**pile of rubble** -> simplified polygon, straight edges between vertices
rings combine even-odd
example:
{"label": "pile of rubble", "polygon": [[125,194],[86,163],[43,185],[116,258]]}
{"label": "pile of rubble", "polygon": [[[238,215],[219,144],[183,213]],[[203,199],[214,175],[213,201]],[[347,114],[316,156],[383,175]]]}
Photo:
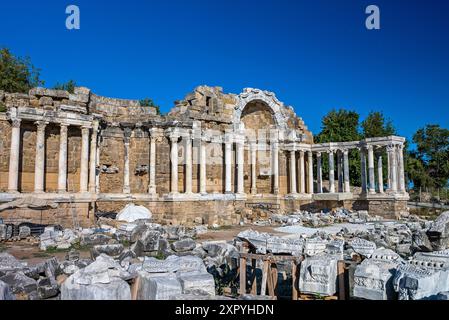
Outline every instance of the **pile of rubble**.
{"label": "pile of rubble", "polygon": [[[100,218],[96,228],[73,230],[47,226],[39,238],[41,250],[57,249],[68,250],[64,260],[60,261],[55,257],[33,266],[28,266],[7,253],[0,253],[0,299],[105,299],[109,300],[138,299],[218,299],[222,288],[236,286],[240,245],[242,241],[249,243],[251,251],[259,254],[290,255],[304,258],[299,266],[298,287],[301,293],[331,296],[337,293],[337,266],[340,261],[350,262],[349,275],[351,297],[357,299],[447,299],[449,290],[449,212],[442,213],[433,223],[411,215],[400,221],[383,221],[362,211],[354,212],[339,210],[333,212],[313,214],[306,212],[285,216],[272,215],[273,222],[287,226],[301,226],[313,227],[313,233],[298,232],[283,236],[276,236],[251,230],[241,231],[233,241],[207,241],[199,244],[194,240],[198,234],[205,231],[205,227],[164,226],[154,223],[143,214],[139,216],[127,215],[126,220]],[[90,258],[81,258],[77,247],[90,249]],[[0,225],[0,238],[5,239],[8,235],[8,225]],[[344,224],[363,224],[366,228],[349,230]],[[335,232],[325,232],[330,224]]]}
{"label": "pile of rubble", "polygon": [[331,225],[337,223],[356,223],[360,224],[370,222],[374,222],[383,220],[380,216],[370,216],[367,211],[362,210],[358,211],[353,211],[342,208],[337,208],[339,209],[314,213],[306,211],[300,211],[290,215],[283,215],[275,214],[271,215],[271,223],[277,223],[283,226],[295,225],[299,225],[311,227],[321,227]]}
{"label": "pile of rubble", "polygon": [[286,237],[279,237],[250,230],[239,233],[237,238],[248,242],[252,250],[257,253],[285,254],[305,257],[300,266],[298,289],[303,293],[330,296],[337,294],[337,263],[342,260],[354,262],[350,277],[351,294],[353,298],[377,300],[398,299],[404,300],[413,299],[447,299],[449,290],[449,212],[445,212],[433,222],[422,221],[413,217],[404,222],[373,223],[372,227],[365,231],[351,232],[343,229],[335,234],[329,234],[319,229],[312,235],[299,234]]}
{"label": "pile of rubble", "polygon": [[[137,299],[141,300],[186,298],[211,299],[216,294],[214,277],[225,276],[227,267],[231,265],[237,267],[238,252],[233,246],[224,242],[205,242],[202,246],[193,240],[198,233],[204,232],[204,227],[188,228],[181,226],[162,226],[140,216],[136,220],[133,215],[127,215],[126,221],[100,219],[98,227],[76,230],[47,227],[39,237],[41,250],[70,250],[63,261],[53,258],[43,263],[30,267],[22,263],[8,253],[1,253],[0,258],[0,299],[51,299],[74,300],[118,300]],[[90,249],[90,258],[80,259],[80,252],[74,248]]]}

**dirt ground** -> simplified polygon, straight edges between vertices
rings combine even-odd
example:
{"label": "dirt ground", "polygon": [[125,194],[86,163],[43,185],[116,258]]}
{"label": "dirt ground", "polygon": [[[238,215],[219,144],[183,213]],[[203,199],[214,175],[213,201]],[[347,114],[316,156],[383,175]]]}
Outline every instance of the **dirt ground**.
{"label": "dirt ground", "polygon": [[[68,250],[63,250],[55,252],[45,252],[40,250],[38,244],[25,241],[18,241],[16,242],[8,242],[0,243],[0,252],[4,251],[9,253],[18,259],[31,265],[37,264],[46,260],[52,257],[57,257],[60,261],[64,260]],[[197,236],[196,241],[200,242],[204,241],[231,240],[239,233],[250,228],[259,232],[265,232],[273,234],[281,234],[275,231],[273,226],[261,226],[249,225],[247,226],[239,226],[223,227],[217,230],[209,230],[207,233]],[[90,258],[90,249],[81,249],[80,252],[80,258]]]}
{"label": "dirt ground", "polygon": [[224,240],[228,241],[234,239],[237,234],[245,230],[250,229],[260,232],[264,232],[276,235],[281,233],[274,230],[277,226],[264,226],[248,225],[243,226],[237,226],[223,227],[217,230],[208,230],[208,232],[204,234],[197,236],[197,241],[218,240]]}

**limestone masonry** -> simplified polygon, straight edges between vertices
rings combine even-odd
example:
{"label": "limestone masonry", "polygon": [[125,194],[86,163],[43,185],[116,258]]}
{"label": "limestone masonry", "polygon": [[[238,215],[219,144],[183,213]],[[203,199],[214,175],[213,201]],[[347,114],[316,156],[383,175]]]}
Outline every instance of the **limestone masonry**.
{"label": "limestone masonry", "polygon": [[[289,213],[300,209],[315,210],[343,206],[349,209],[364,210],[387,217],[393,217],[407,209],[408,195],[405,188],[403,152],[405,138],[394,136],[366,139],[361,141],[314,144],[313,137],[302,119],[295,114],[292,107],[285,105],[277,99],[274,93],[246,87],[241,94],[227,94],[219,87],[199,86],[182,100],[175,102],[175,107],[166,115],[158,115],[153,107],[141,107],[138,101],[107,98],[96,95],[86,88],[78,86],[72,94],[66,91],[35,88],[26,94],[0,92],[0,105],[6,106],[6,112],[0,112],[0,217],[5,221],[20,222],[25,221],[46,224],[59,224],[67,227],[93,225],[96,212],[118,211],[130,203],[140,204],[151,210],[155,221],[165,224],[238,224],[245,212],[266,209],[278,213]],[[355,188],[350,185],[348,154],[353,148],[359,152],[361,164],[362,188]],[[330,175],[323,178],[321,161],[325,157],[329,160]],[[385,149],[387,157],[382,159]],[[383,168],[387,168],[385,178]]]}

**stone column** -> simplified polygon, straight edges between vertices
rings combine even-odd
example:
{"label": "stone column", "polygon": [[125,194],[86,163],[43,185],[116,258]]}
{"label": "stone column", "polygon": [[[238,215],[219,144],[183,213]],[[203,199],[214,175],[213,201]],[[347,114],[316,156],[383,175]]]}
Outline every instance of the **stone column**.
{"label": "stone column", "polygon": [[362,147],[358,150],[360,150],[361,170],[361,177],[362,193],[366,193],[367,191],[367,181],[366,176],[367,178],[366,157],[365,149],[366,148]]}
{"label": "stone column", "polygon": [[338,183],[337,192],[343,192],[343,179],[342,166],[342,162],[341,151],[338,150],[336,153],[337,161],[337,171]]}
{"label": "stone column", "polygon": [[8,193],[17,193],[18,191],[19,164],[20,158],[20,129],[21,119],[13,119],[12,122],[11,143],[9,164],[8,187]]}
{"label": "stone column", "polygon": [[95,193],[97,192],[96,187],[96,167],[97,159],[96,161],[97,153],[97,141],[99,124],[97,120],[94,120],[93,124],[92,131],[90,146],[90,155],[89,188],[89,192],[91,193]]}
{"label": "stone column", "polygon": [[391,157],[390,153],[387,153],[387,191],[391,190]]}
{"label": "stone column", "polygon": [[178,144],[179,134],[177,130],[173,130],[169,131],[169,138],[171,142],[171,156],[170,154],[171,162],[171,193],[173,194],[177,194],[178,192]]}
{"label": "stone column", "polygon": [[35,162],[35,184],[34,193],[43,193],[44,191],[45,164],[45,128],[48,123],[43,121],[38,121],[35,123],[37,126],[36,147]]}
{"label": "stone column", "polygon": [[68,124],[60,123],[60,143],[59,154],[58,177],[58,193],[65,193],[67,190],[67,162],[68,130]]}
{"label": "stone column", "polygon": [[399,183],[399,191],[404,193],[406,192],[405,183],[404,167],[403,152],[403,146],[402,144],[397,146],[398,157]]}
{"label": "stone column", "polygon": [[239,137],[237,138],[236,138],[237,168],[237,193],[240,194],[244,194],[244,137]]}
{"label": "stone column", "polygon": [[82,140],[81,153],[80,176],[80,193],[84,193],[88,191],[88,174],[89,168],[88,164],[89,160],[89,128],[83,126],[81,130],[82,132]]}
{"label": "stone column", "polygon": [[232,193],[232,140],[232,135],[230,134],[225,134],[225,193],[228,194]]}
{"label": "stone column", "polygon": [[335,180],[334,163],[334,152],[333,150],[329,150],[329,192],[331,193],[335,193]]}
{"label": "stone column", "polygon": [[279,191],[279,142],[277,141],[273,141],[271,147],[272,165],[273,185],[273,193],[278,195]]}
{"label": "stone column", "polygon": [[153,128],[149,130],[150,139],[149,152],[150,150],[149,159],[150,160],[149,167],[149,181],[148,192],[151,194],[156,194],[156,142],[157,138],[155,128],[154,130]]}
{"label": "stone column", "polygon": [[256,194],[257,194],[257,185],[256,181],[257,177],[256,172],[257,149],[257,145],[255,141],[252,141],[250,145],[251,159],[251,194],[255,195]]}
{"label": "stone column", "polygon": [[372,145],[368,145],[367,150],[368,148],[368,161],[369,181],[369,193],[375,193],[375,181],[374,162],[374,156],[373,147]]}
{"label": "stone column", "polygon": [[296,150],[294,147],[294,149],[289,151],[290,153],[290,180],[291,194],[297,194],[297,188],[296,181],[297,183],[296,172],[296,158],[295,156]]}
{"label": "stone column", "polygon": [[387,147],[387,151],[389,155],[390,159],[390,164],[391,180],[391,184],[390,189],[393,193],[397,191],[397,168],[396,149],[395,145],[390,145],[388,146]]}
{"label": "stone column", "polygon": [[131,193],[130,184],[130,170],[129,166],[130,146],[130,140],[132,133],[132,129],[130,128],[124,128],[124,174],[123,189],[123,193],[127,194]]}
{"label": "stone column", "polygon": [[309,194],[313,194],[313,155],[311,151],[306,152],[308,153],[308,192]]}
{"label": "stone column", "polygon": [[317,192],[319,193],[323,193],[322,173],[322,167],[321,152],[317,152],[316,156],[317,158]]}
{"label": "stone column", "polygon": [[185,193],[187,194],[191,194],[192,192],[192,136],[190,130],[189,130],[188,134],[184,136],[185,140]]}
{"label": "stone column", "polygon": [[343,167],[344,185],[344,192],[349,193],[350,191],[350,182],[349,163],[349,152],[346,148],[344,151],[343,149]]}
{"label": "stone column", "polygon": [[[96,156],[96,168],[99,168],[100,164],[100,157],[101,141],[101,137],[99,137],[98,141],[98,145],[96,151],[97,155]],[[100,173],[98,173],[95,178],[96,188],[96,192],[99,193],[101,192],[100,187]]]}
{"label": "stone column", "polygon": [[204,137],[202,137],[200,141],[200,189],[200,193],[204,195],[207,193],[206,190],[206,147]]}
{"label": "stone column", "polygon": [[383,182],[383,171],[382,156],[383,155],[379,154],[378,159],[378,177],[379,193],[384,193]]}
{"label": "stone column", "polygon": [[300,172],[299,176],[300,180],[300,185],[299,192],[301,193],[305,193],[305,169],[304,156],[304,152],[305,151],[301,150],[299,152],[299,165]]}

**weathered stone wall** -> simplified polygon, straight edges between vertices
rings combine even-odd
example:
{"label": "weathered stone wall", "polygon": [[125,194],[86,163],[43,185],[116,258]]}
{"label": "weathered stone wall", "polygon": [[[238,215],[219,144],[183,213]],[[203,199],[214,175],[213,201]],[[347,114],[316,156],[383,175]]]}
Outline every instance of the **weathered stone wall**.
{"label": "weathered stone wall", "polygon": [[60,225],[67,228],[74,226],[74,220],[77,220],[81,227],[88,227],[93,225],[94,221],[94,215],[90,213],[90,203],[60,203],[57,209],[34,210],[27,208],[20,208],[4,210],[0,212],[0,218],[4,220],[5,223],[14,223],[29,222],[41,224],[51,225],[53,224]]}

